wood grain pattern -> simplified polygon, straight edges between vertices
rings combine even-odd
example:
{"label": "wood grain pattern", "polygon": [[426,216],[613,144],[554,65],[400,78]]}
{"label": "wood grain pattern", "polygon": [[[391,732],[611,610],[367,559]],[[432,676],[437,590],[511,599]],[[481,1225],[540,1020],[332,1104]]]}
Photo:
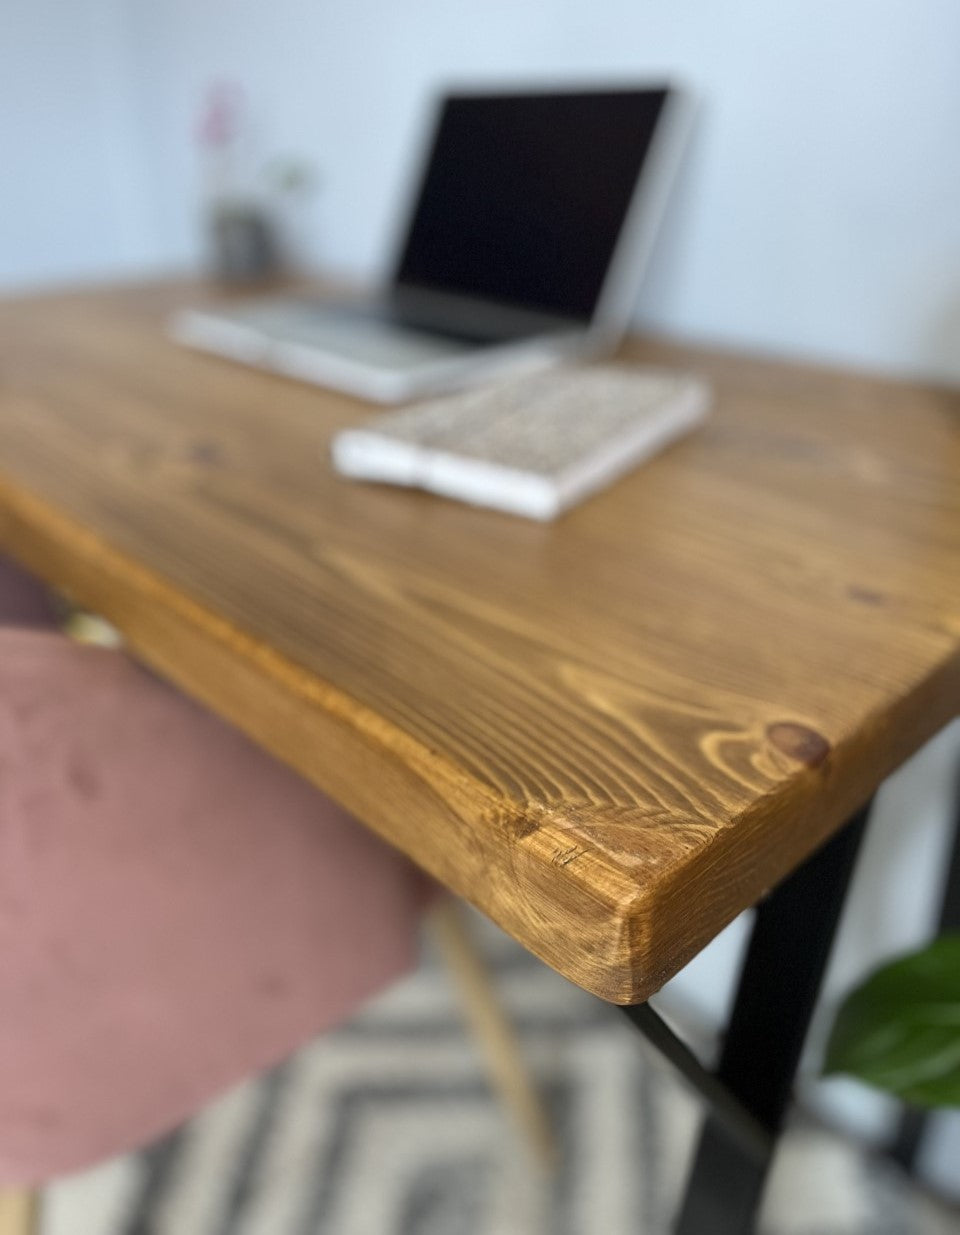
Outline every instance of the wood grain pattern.
{"label": "wood grain pattern", "polygon": [[845,819],[890,771],[960,710],[960,393],[647,342],[631,344],[626,358],[683,365],[715,383],[718,413],[705,429],[553,525],[540,525],[422,495],[338,480],[325,454],[331,432],[368,411],[362,403],[178,349],[162,335],[171,308],[210,296],[199,286],[171,285],[23,299],[0,306],[0,546],[118,626],[140,657],[290,763],[572,980],[618,1003],[646,999],[741,909],[757,899]]}

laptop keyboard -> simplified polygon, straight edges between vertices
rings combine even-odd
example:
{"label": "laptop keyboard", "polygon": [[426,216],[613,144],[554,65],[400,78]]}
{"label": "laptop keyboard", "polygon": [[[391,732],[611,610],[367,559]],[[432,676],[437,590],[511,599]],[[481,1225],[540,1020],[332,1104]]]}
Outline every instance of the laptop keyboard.
{"label": "laptop keyboard", "polygon": [[247,308],[243,315],[244,321],[278,340],[313,346],[354,361],[390,369],[411,369],[432,361],[471,354],[484,345],[480,343],[411,329],[391,320],[386,309],[345,304],[289,300],[264,303]]}

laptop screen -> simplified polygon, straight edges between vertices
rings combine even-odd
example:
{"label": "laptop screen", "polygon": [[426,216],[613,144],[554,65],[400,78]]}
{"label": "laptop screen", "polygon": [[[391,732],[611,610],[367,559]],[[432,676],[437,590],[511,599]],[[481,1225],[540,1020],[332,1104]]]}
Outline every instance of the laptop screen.
{"label": "laptop screen", "polygon": [[668,90],[651,89],[452,97],[444,101],[414,214],[394,281],[398,289],[415,288],[498,303],[584,321],[593,316]]}

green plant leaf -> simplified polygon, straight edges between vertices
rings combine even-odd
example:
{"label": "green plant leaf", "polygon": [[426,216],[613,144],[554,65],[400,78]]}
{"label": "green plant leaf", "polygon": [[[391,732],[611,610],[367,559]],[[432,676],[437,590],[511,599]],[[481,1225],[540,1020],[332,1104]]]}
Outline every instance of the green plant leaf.
{"label": "green plant leaf", "polygon": [[828,1045],[824,1072],[848,1073],[920,1107],[960,1106],[960,933],[948,933],[926,948],[883,966],[847,997],[837,1015]]}

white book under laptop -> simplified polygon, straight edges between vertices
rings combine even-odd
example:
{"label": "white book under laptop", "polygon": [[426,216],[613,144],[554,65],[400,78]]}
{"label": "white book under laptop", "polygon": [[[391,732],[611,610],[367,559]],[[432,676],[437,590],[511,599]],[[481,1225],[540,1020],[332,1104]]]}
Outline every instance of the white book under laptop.
{"label": "white book under laptop", "polygon": [[438,494],[546,521],[610,482],[698,425],[709,411],[710,389],[697,377],[662,370],[585,365],[498,383],[373,417],[358,427],[340,431],[330,444],[335,469],[354,478],[418,487]]}
{"label": "white book under laptop", "polygon": [[691,107],[688,95],[665,84],[622,88],[450,94],[441,101],[429,150],[393,275],[377,298],[364,302],[307,296],[258,299],[224,308],[184,309],[170,325],[175,338],[189,345],[382,402],[394,402],[549,366],[566,357],[599,355],[619,342],[632,316],[639,287],[688,133]]}

